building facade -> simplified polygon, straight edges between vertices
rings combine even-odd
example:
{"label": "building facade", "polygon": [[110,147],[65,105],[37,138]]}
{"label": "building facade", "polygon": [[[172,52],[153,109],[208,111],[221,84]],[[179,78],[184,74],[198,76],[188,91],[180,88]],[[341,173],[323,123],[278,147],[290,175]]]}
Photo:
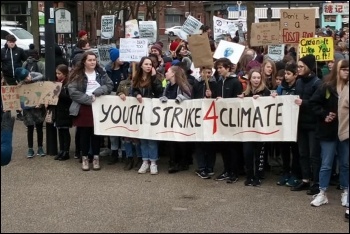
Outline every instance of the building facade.
{"label": "building facade", "polygon": [[324,27],[329,26],[333,29],[335,29],[339,30],[340,28],[349,27],[349,3],[333,3],[329,2],[331,3],[324,3],[322,8],[321,23],[321,27]]}

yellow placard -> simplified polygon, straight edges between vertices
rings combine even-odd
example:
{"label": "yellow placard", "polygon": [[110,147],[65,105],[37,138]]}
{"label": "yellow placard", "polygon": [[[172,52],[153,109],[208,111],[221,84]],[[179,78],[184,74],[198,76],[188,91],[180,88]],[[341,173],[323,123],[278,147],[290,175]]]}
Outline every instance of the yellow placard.
{"label": "yellow placard", "polygon": [[333,38],[331,37],[320,37],[318,38],[304,38],[300,39],[299,44],[299,58],[301,58],[309,54],[313,54],[316,58],[316,61],[330,61],[334,59],[334,45]]}

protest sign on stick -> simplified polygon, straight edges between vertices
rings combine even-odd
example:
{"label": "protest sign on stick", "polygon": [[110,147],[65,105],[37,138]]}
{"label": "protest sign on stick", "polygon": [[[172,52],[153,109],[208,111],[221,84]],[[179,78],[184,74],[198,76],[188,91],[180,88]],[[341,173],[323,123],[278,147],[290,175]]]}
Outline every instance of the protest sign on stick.
{"label": "protest sign on stick", "polygon": [[101,39],[109,39],[113,38],[114,34],[115,15],[102,15],[101,18]]}
{"label": "protest sign on stick", "polygon": [[334,46],[333,37],[321,37],[317,38],[302,38],[299,43],[299,57],[301,58],[309,54],[313,54],[315,57],[317,62],[318,61],[332,61],[334,58]]}
{"label": "protest sign on stick", "polygon": [[217,48],[216,49],[213,57],[216,59],[223,58],[228,58],[232,63],[237,64],[243,53],[246,47],[237,43],[230,42],[223,40],[221,40]]}
{"label": "protest sign on stick", "polygon": [[191,16],[188,16],[186,20],[182,26],[181,30],[179,30],[178,35],[182,40],[187,41],[188,39],[187,40],[188,35],[199,34],[201,33],[200,29],[203,24],[198,20],[195,18]]}
{"label": "protest sign on stick", "polygon": [[121,61],[126,61],[130,62],[133,61],[138,62],[142,59],[141,58],[148,55],[148,40],[143,38],[121,38],[120,41],[120,47],[119,51],[120,53],[120,57],[119,57]]}
{"label": "protest sign on stick", "polygon": [[125,38],[133,38],[141,36],[139,34],[139,32],[138,21],[135,19],[127,21],[125,23]]}
{"label": "protest sign on stick", "polygon": [[147,41],[150,43],[155,43],[157,39],[157,25],[156,21],[139,21],[139,28],[140,38],[144,38],[149,40]]}
{"label": "protest sign on stick", "polygon": [[195,68],[199,68],[204,67],[212,68],[214,65],[210,47],[209,39],[207,33],[202,34],[189,35],[188,37],[188,41],[191,52],[192,60],[194,64]]}
{"label": "protest sign on stick", "polygon": [[280,38],[279,36],[280,32],[279,28],[280,28],[279,22],[264,22],[262,23],[252,23],[251,35],[250,42],[251,46],[264,46],[268,45],[279,44],[280,42]]}

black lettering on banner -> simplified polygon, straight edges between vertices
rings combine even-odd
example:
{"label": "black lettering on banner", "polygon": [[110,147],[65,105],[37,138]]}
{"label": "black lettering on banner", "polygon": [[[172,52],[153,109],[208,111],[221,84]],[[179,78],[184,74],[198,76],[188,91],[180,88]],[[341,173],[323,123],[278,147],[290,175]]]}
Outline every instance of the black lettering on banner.
{"label": "black lettering on banner", "polygon": [[158,110],[162,109],[159,107],[154,107],[152,111],[155,116],[157,117],[155,121],[151,123],[151,126],[155,126],[159,124],[160,120],[160,116],[158,112]]}
{"label": "black lettering on banner", "polygon": [[103,119],[99,121],[101,122],[99,123],[102,123],[106,121],[109,115],[111,108],[111,106],[109,106],[108,111],[107,109],[107,113],[104,108],[106,107],[104,106],[106,105],[102,104],[102,113],[105,115]]}
{"label": "black lettering on banner", "polygon": [[250,127],[251,125],[250,117],[251,115],[251,109],[250,107],[247,111],[243,108],[242,107],[241,118],[241,128],[244,121],[243,118],[244,116],[248,116],[247,121],[248,119],[248,125],[246,126]]}
{"label": "black lettering on banner", "polygon": [[222,119],[223,113],[227,111],[227,108],[222,108],[220,111],[220,121],[223,126],[228,127],[228,124],[223,122],[223,117]]}
{"label": "black lettering on banner", "polygon": [[283,106],[283,103],[279,103],[277,104],[276,113],[276,124],[277,126],[281,126],[282,124],[282,122],[279,122],[278,119],[280,117],[282,117],[282,112],[279,112],[279,108]]}
{"label": "black lettering on banner", "polygon": [[260,122],[260,126],[263,127],[263,123],[260,110],[260,107],[256,107],[255,110],[254,118],[253,123],[253,127],[254,129],[256,125],[255,125],[257,120],[261,121]]}
{"label": "black lettering on banner", "polygon": [[272,104],[268,105],[264,108],[267,109],[268,109],[267,116],[267,126],[270,126],[270,121],[269,123],[270,117],[270,113],[272,105],[273,106],[275,106],[275,104]]}
{"label": "black lettering on banner", "polygon": [[174,111],[173,117],[171,123],[171,128],[175,127],[174,126],[174,122],[175,118],[178,124],[178,127],[179,125],[181,129],[182,128],[182,124],[180,122],[178,117],[183,111],[181,107],[176,107]]}

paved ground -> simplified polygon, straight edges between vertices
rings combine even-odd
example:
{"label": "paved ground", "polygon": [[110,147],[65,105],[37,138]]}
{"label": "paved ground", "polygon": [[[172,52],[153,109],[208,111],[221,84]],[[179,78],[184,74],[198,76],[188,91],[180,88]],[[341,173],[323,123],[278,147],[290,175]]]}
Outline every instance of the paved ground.
{"label": "paved ground", "polygon": [[[188,171],[171,175],[167,174],[167,158],[162,158],[159,166],[160,174],[155,176],[147,175],[138,175],[136,171],[122,171],[122,164],[107,166],[103,160],[101,171],[83,172],[75,159],[62,162],[56,161],[50,156],[26,159],[26,129],[22,122],[16,122],[15,128],[13,161],[7,166],[1,168],[1,232],[109,232],[273,232],[334,232],[349,233],[349,224],[343,221],[344,209],[340,203],[340,191],[331,186],[329,194],[329,204],[318,208],[310,207],[311,197],[302,192],[290,192],[288,188],[275,185],[277,176],[273,173],[268,174],[261,187],[244,187],[242,178],[235,184],[228,184],[211,180],[202,180],[193,173],[193,167]],[[216,172],[220,172],[222,168],[221,156],[217,159]]]}

